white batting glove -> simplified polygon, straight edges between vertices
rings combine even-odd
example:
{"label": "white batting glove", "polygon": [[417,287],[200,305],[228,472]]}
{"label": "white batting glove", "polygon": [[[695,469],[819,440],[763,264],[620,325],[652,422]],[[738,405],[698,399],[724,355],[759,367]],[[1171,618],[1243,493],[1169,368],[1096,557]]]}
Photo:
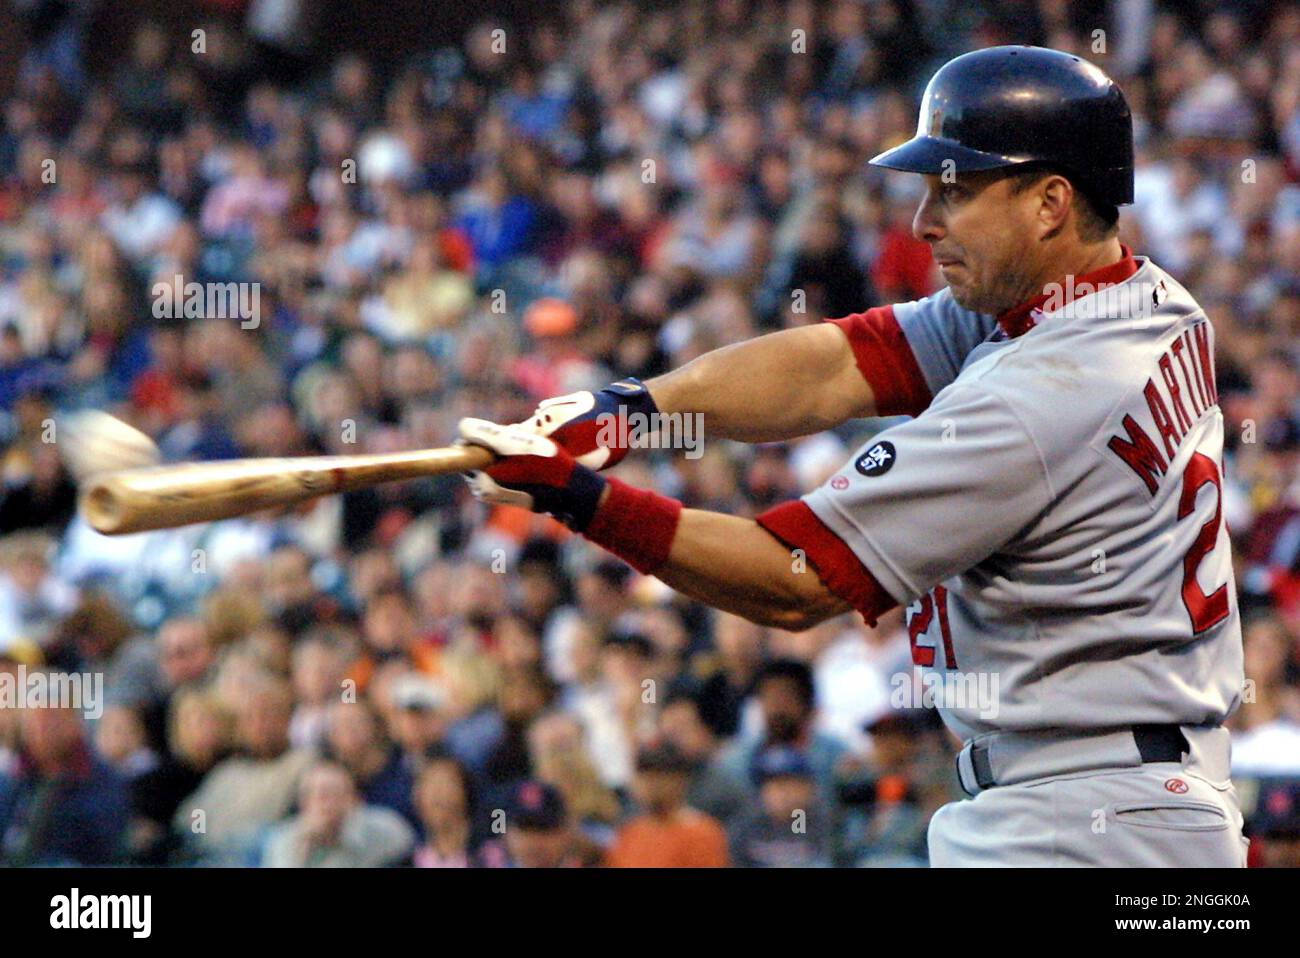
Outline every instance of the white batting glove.
{"label": "white batting glove", "polygon": [[475,497],[484,502],[519,506],[538,512],[548,512],[580,532],[593,517],[606,481],[581,464],[549,438],[539,435],[524,424],[501,425],[480,419],[465,418],[457,425],[462,441],[486,447],[502,458],[486,470],[467,473],[466,478]]}
{"label": "white batting glove", "polygon": [[617,464],[628,452],[628,415],[635,413],[647,418],[658,411],[644,383],[634,378],[626,378],[595,392],[582,391],[543,400],[524,424],[540,435],[551,437],[562,448],[569,452],[580,464],[592,469],[603,470]]}

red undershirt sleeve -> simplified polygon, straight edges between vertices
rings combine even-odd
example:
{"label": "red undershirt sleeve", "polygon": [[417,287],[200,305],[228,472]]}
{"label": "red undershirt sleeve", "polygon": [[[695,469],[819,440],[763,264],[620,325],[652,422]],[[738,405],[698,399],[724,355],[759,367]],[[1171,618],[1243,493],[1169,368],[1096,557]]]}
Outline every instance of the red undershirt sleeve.
{"label": "red undershirt sleeve", "polygon": [[789,547],[801,549],[820,579],[832,593],[854,607],[872,627],[880,615],[899,604],[879,583],[848,546],[818,518],[802,500],[794,500],[773,507],[755,518],[759,525]]}
{"label": "red undershirt sleeve", "polygon": [[930,403],[932,396],[911,347],[895,317],[893,306],[885,306],[827,321],[839,327],[847,337],[858,368],[872,389],[878,414],[883,416],[902,415],[919,415]]}

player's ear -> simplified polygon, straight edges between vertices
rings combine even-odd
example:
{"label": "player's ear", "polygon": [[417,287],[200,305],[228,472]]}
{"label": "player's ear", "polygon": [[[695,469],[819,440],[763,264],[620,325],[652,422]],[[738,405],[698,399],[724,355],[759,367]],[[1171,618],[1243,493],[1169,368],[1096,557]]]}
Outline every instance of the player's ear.
{"label": "player's ear", "polygon": [[1035,191],[1039,202],[1037,218],[1045,236],[1054,235],[1059,232],[1068,218],[1075,196],[1075,191],[1071,183],[1064,177],[1058,174],[1050,174],[1039,182]]}

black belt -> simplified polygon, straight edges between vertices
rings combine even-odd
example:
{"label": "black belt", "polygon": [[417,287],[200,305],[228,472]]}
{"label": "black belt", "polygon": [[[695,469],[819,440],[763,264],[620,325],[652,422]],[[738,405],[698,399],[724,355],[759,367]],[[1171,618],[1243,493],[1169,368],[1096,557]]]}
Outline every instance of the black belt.
{"label": "black belt", "polygon": [[[1189,751],[1188,742],[1179,725],[1144,725],[1131,728],[1137,749],[1144,764],[1160,762],[1181,762],[1183,755]],[[971,747],[971,766],[980,789],[986,789],[997,785],[991,770],[987,746],[976,744]]]}

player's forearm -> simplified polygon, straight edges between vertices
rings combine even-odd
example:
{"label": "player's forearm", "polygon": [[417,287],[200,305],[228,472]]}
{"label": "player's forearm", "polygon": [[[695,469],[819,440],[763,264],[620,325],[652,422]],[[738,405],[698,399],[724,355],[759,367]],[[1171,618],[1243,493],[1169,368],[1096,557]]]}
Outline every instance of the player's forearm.
{"label": "player's forearm", "polygon": [[579,463],[566,451],[521,423],[507,426],[467,417],[457,425],[463,441],[491,449],[500,460],[467,477],[478,498],[550,513],[590,540],[646,574],[652,574],[691,597],[763,624],[797,631],[854,607],[830,590],[800,555],[798,562],[783,542],[754,520],[687,508],[675,499],[604,476]]}
{"label": "player's forearm", "polygon": [[814,433],[835,426],[851,418],[874,415],[874,397],[858,369],[844,333],[828,323],[774,333],[709,352],[678,369],[646,383],[661,413],[701,413],[707,436],[751,442],[777,441]]}
{"label": "player's forearm", "polygon": [[653,573],[676,590],[700,601],[764,625],[794,630],[806,628],[830,616],[849,611],[848,605],[828,591],[811,569],[793,560],[791,552],[753,520],[695,509],[683,509],[667,562]]}

